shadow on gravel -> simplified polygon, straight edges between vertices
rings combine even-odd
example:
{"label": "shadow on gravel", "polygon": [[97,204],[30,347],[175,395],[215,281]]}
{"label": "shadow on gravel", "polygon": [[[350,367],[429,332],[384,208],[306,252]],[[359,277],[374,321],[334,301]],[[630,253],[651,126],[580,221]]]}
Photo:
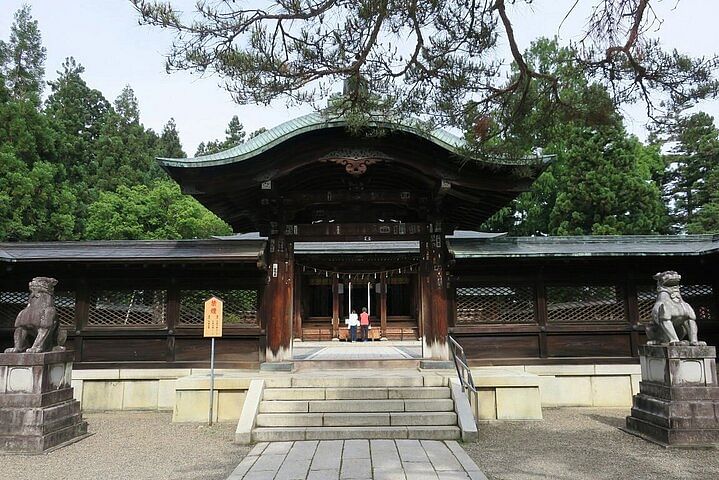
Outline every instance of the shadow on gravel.
{"label": "shadow on gravel", "polygon": [[621,418],[607,416],[596,414],[588,414],[587,417],[597,422],[611,427],[618,428],[625,426],[625,417],[619,417]]}

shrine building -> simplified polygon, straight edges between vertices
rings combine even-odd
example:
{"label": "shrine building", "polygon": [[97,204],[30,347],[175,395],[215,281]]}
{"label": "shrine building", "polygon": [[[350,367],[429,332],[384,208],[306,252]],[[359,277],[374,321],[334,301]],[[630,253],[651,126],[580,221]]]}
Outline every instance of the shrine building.
{"label": "shrine building", "polygon": [[528,188],[553,158],[542,156],[511,160],[466,157],[464,140],[444,131],[426,131],[417,125],[375,122],[356,133],[342,120],[312,114],[286,122],[228,151],[196,158],[158,159],[163,168],[189,194],[228,223],[236,235],[209,239],[170,241],[97,241],[0,244],[0,347],[11,345],[14,318],[27,302],[27,284],[34,275],[58,278],[55,297],[59,318],[76,353],[75,368],[182,368],[207,367],[210,346],[203,336],[203,302],[213,294],[224,300],[224,335],[216,342],[218,368],[257,368],[261,363],[297,360],[292,347],[302,341],[345,341],[348,334],[345,321],[351,310],[369,309],[372,340],[421,340],[421,359],[447,361],[449,335],[463,346],[471,365],[634,364],[655,299],[654,273],[674,269],[683,275],[683,296],[697,311],[700,337],[715,345],[719,339],[718,292],[719,237],[709,235],[683,236],[565,237],[517,238],[477,231],[488,218]]}

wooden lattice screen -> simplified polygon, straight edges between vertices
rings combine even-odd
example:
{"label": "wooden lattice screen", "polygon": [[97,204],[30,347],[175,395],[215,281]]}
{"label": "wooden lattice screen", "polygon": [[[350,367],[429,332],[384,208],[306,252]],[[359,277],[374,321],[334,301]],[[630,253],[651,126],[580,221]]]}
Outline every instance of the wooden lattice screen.
{"label": "wooden lattice screen", "polygon": [[90,296],[89,312],[87,322],[87,326],[98,327],[141,326],[157,326],[166,324],[166,303],[167,295],[165,290],[105,290],[92,292]]}
{"label": "wooden lattice screen", "polygon": [[[711,285],[700,285],[683,285],[680,287],[683,300],[691,305],[695,311],[698,320],[703,321],[709,321],[716,317],[716,313],[713,313],[713,289]],[[652,309],[656,300],[657,294],[655,285],[637,285],[637,295],[639,315],[639,320],[643,323],[647,323],[651,322],[651,315]]]}
{"label": "wooden lattice screen", "polygon": [[564,323],[578,322],[619,323],[628,321],[625,312],[623,297],[619,288],[614,286],[553,286],[547,288],[547,318],[549,322]]}
{"label": "wooden lattice screen", "polygon": [[480,287],[458,287],[456,293],[457,316],[456,320],[457,324],[500,323],[531,323],[535,322],[534,307],[534,288],[529,286],[484,286]]}
{"label": "wooden lattice screen", "polygon": [[[29,292],[8,291],[0,292],[0,327],[12,327],[18,314],[27,304],[29,296]],[[74,325],[75,307],[75,293],[67,291],[55,291],[55,301],[56,313],[60,323],[63,326],[70,327]]]}
{"label": "wooden lattice screen", "polygon": [[180,304],[179,325],[203,325],[204,307],[204,302],[212,296],[216,296],[223,300],[224,323],[236,325],[255,325],[259,322],[257,318],[258,300],[258,291],[253,289],[219,289],[215,290],[180,290]]}

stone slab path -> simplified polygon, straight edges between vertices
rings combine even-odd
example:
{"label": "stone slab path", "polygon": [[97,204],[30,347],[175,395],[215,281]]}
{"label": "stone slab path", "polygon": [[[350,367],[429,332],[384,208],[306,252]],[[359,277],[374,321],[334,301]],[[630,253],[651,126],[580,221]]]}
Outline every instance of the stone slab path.
{"label": "stone slab path", "polygon": [[422,348],[420,342],[407,342],[318,342],[296,342],[293,346],[294,360],[374,360],[407,359],[422,359]]}
{"label": "stone slab path", "polygon": [[329,440],[322,441],[273,442],[257,444],[226,480],[419,480],[488,480],[475,463],[456,441],[410,440]]}

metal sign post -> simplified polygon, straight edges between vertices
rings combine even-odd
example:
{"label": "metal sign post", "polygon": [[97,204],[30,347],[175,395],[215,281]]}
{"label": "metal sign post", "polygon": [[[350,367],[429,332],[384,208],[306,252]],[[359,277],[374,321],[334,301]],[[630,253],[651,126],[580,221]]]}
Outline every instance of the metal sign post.
{"label": "metal sign post", "polygon": [[215,348],[215,338],[222,336],[223,310],[223,303],[221,299],[213,296],[204,303],[204,337],[211,337],[210,373],[210,386],[209,409],[209,415],[208,424],[212,426],[213,416],[214,390],[214,370]]}

